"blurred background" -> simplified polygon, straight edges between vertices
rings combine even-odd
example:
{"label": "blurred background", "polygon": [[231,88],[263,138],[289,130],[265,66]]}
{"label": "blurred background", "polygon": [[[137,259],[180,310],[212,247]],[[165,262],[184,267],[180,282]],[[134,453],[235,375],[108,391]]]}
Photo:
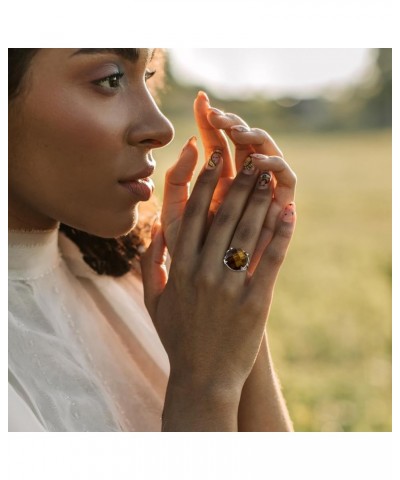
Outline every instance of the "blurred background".
{"label": "blurred background", "polygon": [[296,196],[298,222],[295,236],[278,280],[268,327],[273,358],[296,431],[391,431],[391,152],[392,60],[391,49],[167,49],[166,85],[160,96],[161,108],[175,126],[176,136],[172,144],[156,153],[157,165],[156,190],[162,199],[164,172],[176,160],[183,145],[190,136],[198,134],[191,107],[198,90],[206,91],[213,106],[242,116],[249,125],[267,130],[279,145],[298,177]]}

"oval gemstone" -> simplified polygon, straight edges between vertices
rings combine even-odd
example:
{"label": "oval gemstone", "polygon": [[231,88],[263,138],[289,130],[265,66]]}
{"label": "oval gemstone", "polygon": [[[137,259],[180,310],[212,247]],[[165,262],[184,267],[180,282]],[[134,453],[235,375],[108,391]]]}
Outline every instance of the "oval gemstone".
{"label": "oval gemstone", "polygon": [[232,270],[237,271],[241,271],[246,270],[249,264],[249,254],[242,249],[238,248],[229,248],[224,257],[224,262],[226,266]]}

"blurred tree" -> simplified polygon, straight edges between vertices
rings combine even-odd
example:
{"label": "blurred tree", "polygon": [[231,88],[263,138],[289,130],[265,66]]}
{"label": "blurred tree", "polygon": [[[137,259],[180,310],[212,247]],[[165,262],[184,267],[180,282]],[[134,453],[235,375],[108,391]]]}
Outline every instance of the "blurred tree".
{"label": "blurred tree", "polygon": [[[358,85],[347,88],[335,101],[324,97],[319,97],[300,100],[289,98],[274,100],[259,96],[244,100],[238,99],[227,101],[210,96],[213,105],[226,111],[233,111],[247,120],[249,124],[263,126],[273,133],[279,131],[316,131],[339,130],[356,130],[374,128],[387,128],[391,126],[392,112],[392,49],[376,49],[376,55],[375,66]],[[178,117],[188,119],[192,116],[191,105],[198,91],[207,89],[201,85],[185,84],[173,77],[168,60],[166,66],[166,85],[164,93],[161,98],[162,107],[166,115],[174,119]]]}
{"label": "blurred tree", "polygon": [[361,113],[360,123],[364,126],[369,127],[384,127],[391,126],[392,122],[392,49],[379,49],[376,62],[377,70],[376,90],[375,94],[366,99],[366,101]]}

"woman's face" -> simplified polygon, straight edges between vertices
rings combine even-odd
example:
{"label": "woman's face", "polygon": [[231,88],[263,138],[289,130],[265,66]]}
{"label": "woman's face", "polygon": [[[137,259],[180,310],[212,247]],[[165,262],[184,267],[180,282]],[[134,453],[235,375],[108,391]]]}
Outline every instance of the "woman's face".
{"label": "woman's face", "polygon": [[9,117],[9,228],[42,229],[52,228],[59,221],[81,230],[103,237],[117,237],[130,231],[136,222],[138,202],[148,200],[153,186],[148,178],[155,166],[150,150],[167,145],[173,138],[173,129],[170,123],[160,112],[146,86],[151,49],[130,50],[130,54],[118,54],[112,49],[42,49],[34,56],[26,76],[26,89],[10,104]]}

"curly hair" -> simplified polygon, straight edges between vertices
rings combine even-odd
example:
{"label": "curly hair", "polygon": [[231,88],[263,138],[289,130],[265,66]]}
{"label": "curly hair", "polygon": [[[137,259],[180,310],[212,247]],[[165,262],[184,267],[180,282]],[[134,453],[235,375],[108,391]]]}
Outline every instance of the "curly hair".
{"label": "curly hair", "polygon": [[[126,235],[116,238],[102,238],[77,229],[65,224],[60,223],[60,230],[79,247],[85,262],[98,274],[119,277],[133,270],[138,271],[140,256],[145,250],[149,241],[151,216],[155,217],[157,207],[155,201],[149,205],[147,213],[149,218],[141,221],[133,230]],[[8,53],[8,90],[9,102],[21,94],[25,86],[27,73],[30,64],[39,49],[17,49],[9,48]],[[149,86],[154,97],[163,85],[164,77],[164,51],[157,49],[153,59],[158,73],[157,83]],[[119,49],[125,51],[129,49]]]}

